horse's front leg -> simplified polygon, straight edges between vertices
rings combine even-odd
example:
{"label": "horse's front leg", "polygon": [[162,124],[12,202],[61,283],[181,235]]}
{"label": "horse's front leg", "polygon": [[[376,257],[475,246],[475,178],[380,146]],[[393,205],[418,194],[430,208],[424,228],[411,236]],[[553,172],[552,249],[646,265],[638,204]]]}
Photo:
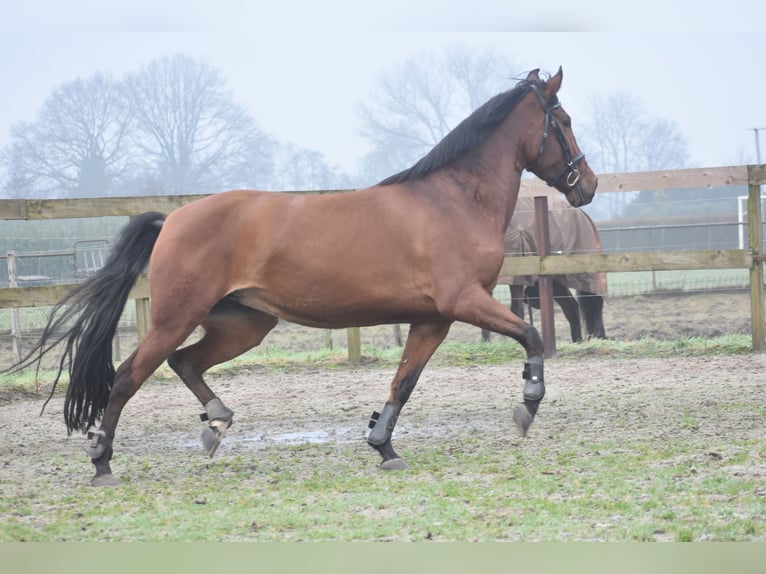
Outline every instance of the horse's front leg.
{"label": "horse's front leg", "polygon": [[425,365],[449,332],[451,320],[438,323],[418,324],[411,325],[399,366],[392,382],[389,397],[380,413],[374,412],[370,424],[370,431],[367,438],[368,444],[377,450],[382,458],[380,469],[389,470],[407,469],[407,466],[394,450],[391,443],[392,434],[402,408],[409,398]]}
{"label": "horse's front leg", "polygon": [[495,299],[485,290],[478,286],[462,293],[455,300],[450,316],[457,320],[469,323],[488,330],[514,338],[524,347],[527,353],[527,358],[522,375],[524,380],[523,401],[513,409],[513,419],[520,436],[525,436],[533,421],[545,392],[543,369],[543,342],[537,330]]}
{"label": "horse's front leg", "polygon": [[527,432],[533,421],[545,392],[543,369],[543,359],[541,355],[528,355],[527,361],[524,366],[522,377],[524,379],[523,402],[515,406],[513,412],[513,421],[520,436],[526,436]]}

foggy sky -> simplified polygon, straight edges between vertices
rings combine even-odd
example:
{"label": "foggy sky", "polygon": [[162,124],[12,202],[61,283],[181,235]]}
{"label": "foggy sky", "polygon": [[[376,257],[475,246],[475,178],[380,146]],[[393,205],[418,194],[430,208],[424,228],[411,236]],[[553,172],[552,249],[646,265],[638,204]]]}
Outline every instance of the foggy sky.
{"label": "foggy sky", "polygon": [[[438,54],[455,43],[479,47],[493,45],[525,71],[536,67],[553,74],[561,64],[565,74],[560,98],[577,125],[589,98],[625,91],[639,100],[650,116],[674,121],[689,142],[690,162],[702,167],[756,162],[753,127],[766,127],[766,76],[762,73],[763,45],[761,28],[766,12],[762,2],[736,0],[699,9],[700,3],[687,0],[672,3],[649,0],[628,7],[611,0],[590,0],[584,3],[546,2],[530,10],[521,3],[480,0],[471,2],[391,0],[385,3],[333,0],[318,2],[255,2],[172,0],[150,10],[156,2],[107,3],[88,0],[31,0],[21,3],[2,0],[4,17],[0,25],[0,148],[8,144],[11,126],[20,121],[33,121],[51,91],[63,83],[104,70],[118,77],[158,58],[180,52],[204,60],[222,72],[236,100],[246,106],[261,127],[279,139],[324,153],[328,163],[352,172],[366,148],[358,133],[357,104],[368,98],[379,74],[415,55],[430,52]],[[766,158],[766,129],[761,134],[761,157]]]}

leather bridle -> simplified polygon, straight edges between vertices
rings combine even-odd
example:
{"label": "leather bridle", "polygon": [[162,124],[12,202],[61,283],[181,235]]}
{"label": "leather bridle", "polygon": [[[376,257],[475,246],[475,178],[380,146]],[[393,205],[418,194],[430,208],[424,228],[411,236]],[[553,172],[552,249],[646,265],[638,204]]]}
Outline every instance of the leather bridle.
{"label": "leather bridle", "polygon": [[551,180],[545,180],[549,186],[554,187],[565,177],[567,186],[578,192],[581,204],[586,204],[586,196],[581,184],[581,171],[574,166],[586,156],[582,153],[573,158],[571,150],[564,136],[561,126],[552,115],[552,111],[562,106],[555,95],[550,101],[546,101],[535,84],[529,85],[537,97],[545,113],[545,120],[541,142],[538,149],[538,153],[534,163],[538,161],[542,155],[548,136],[550,126],[553,130],[561,146],[566,165],[559,175]]}

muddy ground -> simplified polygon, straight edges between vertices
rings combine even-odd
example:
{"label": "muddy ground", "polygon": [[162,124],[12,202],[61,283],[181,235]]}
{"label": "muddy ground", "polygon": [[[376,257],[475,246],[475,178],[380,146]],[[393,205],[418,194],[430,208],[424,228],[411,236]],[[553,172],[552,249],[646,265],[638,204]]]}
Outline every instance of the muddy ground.
{"label": "muddy ground", "polygon": [[[766,435],[766,354],[666,359],[622,359],[618,357],[549,360],[546,365],[547,396],[527,440],[555,452],[560,436],[575,433],[585,441],[609,435],[617,441],[642,437],[650,444],[671,433],[683,433],[702,456],[718,456],[731,445],[745,438],[763,439]],[[383,406],[393,370],[369,365],[331,370],[307,370],[279,372],[256,366],[244,368],[235,375],[210,377],[211,387],[235,413],[235,423],[216,457],[307,441],[358,444],[360,456],[368,457],[372,466],[378,458],[363,441],[369,414]],[[455,439],[477,433],[500,444],[516,440],[509,412],[521,395],[520,364],[427,368],[400,419],[394,442],[405,455],[408,444]],[[0,482],[68,481],[73,479],[56,471],[59,461],[82,457],[82,485],[91,475],[90,465],[81,452],[82,436],[67,437],[62,419],[62,398],[54,399],[41,417],[42,396],[5,401],[0,411]],[[125,409],[118,432],[116,451],[138,455],[164,451],[201,457],[199,405],[184,385],[173,380],[146,383]],[[691,301],[674,299],[650,310],[646,301],[606,305],[607,334],[615,338],[633,338],[640,328],[646,335],[704,328],[707,336],[749,330],[749,311],[747,294],[724,295]],[[287,326],[274,333],[275,345],[288,340],[301,347],[316,343]],[[478,341],[478,330],[459,325],[450,337]],[[766,478],[766,458],[760,465],[738,470]],[[390,328],[375,333],[379,346],[389,345]],[[125,471],[118,456],[113,467],[117,475]],[[638,318],[643,326],[621,319],[617,314]],[[341,331],[333,333],[336,340],[345,336]]]}
{"label": "muddy ground", "polygon": [[[720,451],[729,442],[766,437],[766,355],[682,358],[676,360],[592,358],[581,361],[550,359],[546,365],[547,395],[528,439],[541,448],[556,450],[558,436],[575,433],[583,440],[598,442],[608,433],[616,442],[643,437],[648,441],[660,441],[668,433],[684,433],[701,454]],[[392,369],[361,368],[326,371],[276,372],[254,367],[234,376],[211,377],[211,386],[235,412],[235,423],[216,456],[224,456],[302,442],[359,442],[360,454],[376,464],[377,455],[362,445],[369,413],[384,404]],[[520,364],[505,365],[427,368],[400,419],[395,441],[400,450],[415,442],[450,440],[478,433],[497,444],[517,440],[508,413],[521,395]],[[51,480],[56,471],[56,462],[82,456],[84,483],[92,471],[80,449],[84,438],[78,435],[67,438],[62,419],[62,400],[54,400],[40,417],[41,399],[23,400],[0,406],[0,475],[4,481]],[[138,455],[168,451],[202,457],[198,439],[202,426],[197,416],[201,409],[187,389],[180,383],[167,381],[147,383],[124,409],[115,450]],[[746,470],[766,478],[766,458],[760,467]],[[115,473],[125,471],[116,458]]]}

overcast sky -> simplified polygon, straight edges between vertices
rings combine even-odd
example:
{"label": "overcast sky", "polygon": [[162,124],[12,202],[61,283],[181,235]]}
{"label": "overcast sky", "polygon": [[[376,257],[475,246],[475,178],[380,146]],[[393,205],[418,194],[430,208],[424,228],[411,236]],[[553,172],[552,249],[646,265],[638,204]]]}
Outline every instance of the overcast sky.
{"label": "overcast sky", "polygon": [[[114,2],[86,0],[0,0],[0,147],[7,145],[12,124],[34,119],[51,91],[64,82],[105,70],[118,77],[160,57],[179,52],[204,59],[222,72],[236,100],[249,108],[259,125],[275,137],[324,153],[328,162],[352,172],[366,147],[358,132],[356,105],[367,98],[380,74],[410,57],[427,52],[439,54],[452,45],[494,46],[525,70],[538,68],[551,73],[564,66],[564,82],[560,96],[576,127],[589,97],[626,91],[640,101],[651,116],[674,121],[688,140],[692,164],[704,167],[756,162],[753,128],[766,128],[766,76],[763,63],[766,3],[749,0],[718,2],[644,0],[630,3],[613,0],[560,1],[516,2],[505,0],[392,0],[370,3],[357,0],[275,1],[187,0]],[[766,129],[761,134],[762,161],[766,156]]]}

